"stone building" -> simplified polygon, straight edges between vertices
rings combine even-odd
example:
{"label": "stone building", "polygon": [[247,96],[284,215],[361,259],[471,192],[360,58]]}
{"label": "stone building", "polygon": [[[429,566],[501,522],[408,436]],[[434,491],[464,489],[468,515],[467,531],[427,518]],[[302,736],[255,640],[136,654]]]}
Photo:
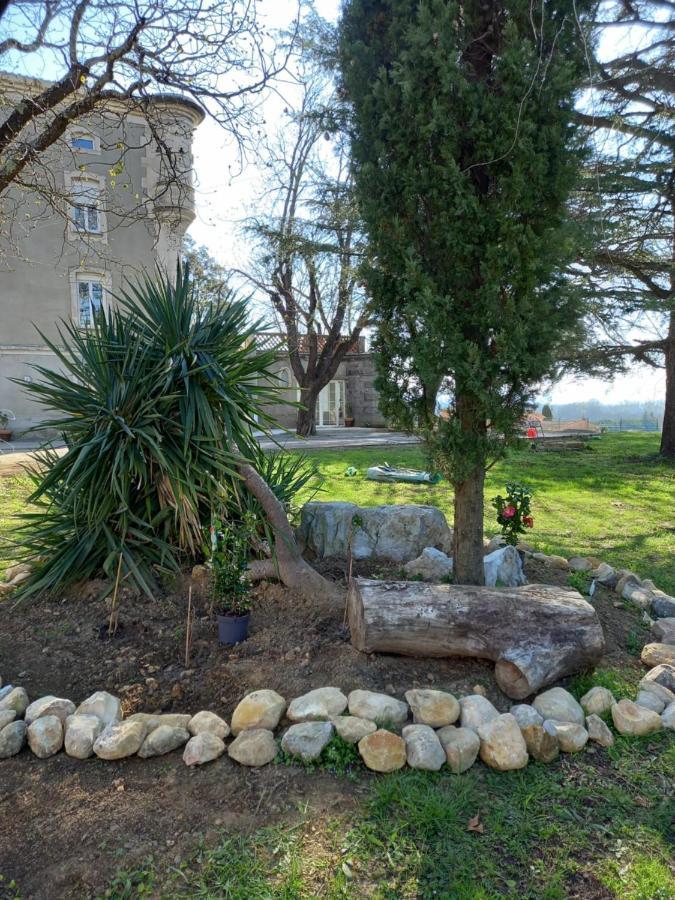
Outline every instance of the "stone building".
{"label": "stone building", "polygon": [[[41,156],[31,173],[30,187],[15,187],[0,200],[0,409],[12,409],[17,419],[11,424],[16,436],[45,417],[42,409],[28,399],[11,377],[26,381],[34,377],[32,365],[50,366],[54,358],[36,329],[58,344],[58,322],[66,319],[86,328],[97,308],[110,306],[127,280],[132,282],[143,272],[152,273],[158,264],[172,271],[185,233],[195,214],[192,181],[192,136],[205,114],[194,102],[172,95],[150,97],[142,107],[129,108],[114,100],[74,123],[60,140]],[[15,76],[0,75],[0,121],[25,96],[48,83]]]}

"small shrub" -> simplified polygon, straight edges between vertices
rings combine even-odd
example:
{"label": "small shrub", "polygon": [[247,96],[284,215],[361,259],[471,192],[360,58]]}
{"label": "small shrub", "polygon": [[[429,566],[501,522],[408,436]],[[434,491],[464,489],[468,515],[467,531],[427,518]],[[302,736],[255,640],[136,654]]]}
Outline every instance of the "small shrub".
{"label": "small shrub", "polygon": [[591,586],[593,579],[589,572],[583,571],[572,571],[568,577],[568,585],[578,590],[580,594],[589,595]]}
{"label": "small shrub", "polygon": [[497,521],[500,526],[506,543],[514,546],[518,544],[520,534],[524,533],[534,525],[534,520],[531,514],[531,490],[525,485],[509,481],[506,485],[506,497],[499,495],[492,500],[492,504],[497,511]]}

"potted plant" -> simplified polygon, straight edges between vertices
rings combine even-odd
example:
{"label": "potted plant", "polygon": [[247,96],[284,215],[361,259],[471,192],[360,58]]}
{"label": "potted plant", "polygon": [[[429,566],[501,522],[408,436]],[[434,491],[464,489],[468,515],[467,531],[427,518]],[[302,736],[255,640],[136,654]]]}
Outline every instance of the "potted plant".
{"label": "potted plant", "polygon": [[344,422],[345,427],[354,427],[355,421],[350,404],[348,403],[346,406],[346,412]]}
{"label": "potted plant", "polygon": [[10,429],[7,428],[11,416],[8,411],[0,410],[0,440],[5,441],[10,441],[13,433]]}
{"label": "potted plant", "polygon": [[250,618],[251,596],[251,583],[247,576],[249,544],[249,529],[247,524],[225,523],[215,521],[210,528],[210,553],[209,564],[211,579],[211,602],[217,618],[219,642],[229,646],[247,639]]}

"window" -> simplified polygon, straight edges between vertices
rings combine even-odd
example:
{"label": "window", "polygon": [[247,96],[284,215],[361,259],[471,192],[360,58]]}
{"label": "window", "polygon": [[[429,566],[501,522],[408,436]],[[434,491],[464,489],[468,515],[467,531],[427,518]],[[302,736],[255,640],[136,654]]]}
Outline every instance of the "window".
{"label": "window", "polygon": [[71,149],[84,153],[100,153],[100,144],[99,140],[94,134],[82,129],[71,131],[68,138]]}
{"label": "window", "polygon": [[290,376],[290,372],[288,368],[283,368],[277,373],[279,381],[279,387],[282,389],[289,389],[291,381]]}
{"label": "window", "polygon": [[98,182],[90,179],[73,179],[70,186],[71,206],[71,217],[73,225],[76,231],[92,234],[100,234],[102,230],[102,219],[99,208],[100,200],[100,187]]}
{"label": "window", "polygon": [[100,312],[104,306],[104,288],[103,284],[100,280],[77,278],[77,299],[78,303],[77,318],[77,323],[79,327],[85,328],[92,325],[96,314]]}

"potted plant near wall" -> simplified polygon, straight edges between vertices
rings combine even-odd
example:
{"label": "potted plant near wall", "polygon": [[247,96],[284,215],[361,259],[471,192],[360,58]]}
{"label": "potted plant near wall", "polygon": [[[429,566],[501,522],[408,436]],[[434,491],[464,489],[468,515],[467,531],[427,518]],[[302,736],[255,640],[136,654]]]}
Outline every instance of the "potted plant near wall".
{"label": "potted plant near wall", "polygon": [[222,644],[230,646],[245,640],[248,636],[251,602],[251,583],[247,576],[249,548],[249,529],[247,524],[225,523],[214,521],[209,530],[210,550],[209,564],[211,580],[211,603],[217,619],[219,640]]}
{"label": "potted plant near wall", "polygon": [[12,430],[7,427],[10,420],[14,418],[13,414],[8,410],[0,410],[0,440],[5,441],[10,441],[13,433]]}
{"label": "potted plant near wall", "polygon": [[355,421],[352,410],[351,406],[348,402],[346,405],[346,412],[344,422],[345,427],[354,427]]}

